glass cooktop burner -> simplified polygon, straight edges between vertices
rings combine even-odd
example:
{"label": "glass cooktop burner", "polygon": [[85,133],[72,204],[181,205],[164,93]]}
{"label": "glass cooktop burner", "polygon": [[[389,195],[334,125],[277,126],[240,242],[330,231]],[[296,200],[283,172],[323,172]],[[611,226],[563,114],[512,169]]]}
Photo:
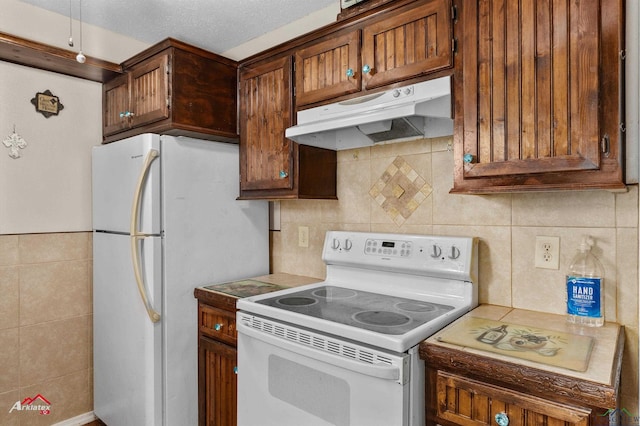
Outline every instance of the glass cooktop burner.
{"label": "glass cooktop burner", "polygon": [[362,311],[353,315],[353,319],[358,322],[366,325],[385,326],[389,327],[394,326],[398,326],[406,324],[412,321],[410,317],[398,313],[386,311]]}
{"label": "glass cooktop burner", "polygon": [[307,297],[291,296],[293,297],[284,297],[277,299],[276,303],[280,305],[287,306],[306,306],[316,304],[317,300],[313,298]]}
{"label": "glass cooktop burner", "polygon": [[401,335],[440,316],[448,311],[453,310],[452,306],[369,292],[333,286],[322,286],[295,292],[285,295],[275,296],[256,301],[258,303],[301,314],[385,334],[396,335]]}

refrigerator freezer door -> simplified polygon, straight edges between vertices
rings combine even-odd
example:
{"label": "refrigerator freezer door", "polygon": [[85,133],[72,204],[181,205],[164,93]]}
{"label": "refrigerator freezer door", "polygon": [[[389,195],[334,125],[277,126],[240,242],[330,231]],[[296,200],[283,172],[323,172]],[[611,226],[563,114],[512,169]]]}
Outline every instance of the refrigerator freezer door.
{"label": "refrigerator freezer door", "polygon": [[[93,229],[119,233],[130,233],[132,209],[137,182],[142,170],[147,155],[152,149],[160,150],[160,136],[152,134],[145,134],[105,145],[94,147],[92,154],[93,202]],[[161,231],[160,204],[160,161],[156,160],[152,163],[148,174],[143,183],[140,205],[140,212],[139,231],[148,234],[159,235]]]}
{"label": "refrigerator freezer door", "polygon": [[239,193],[239,162],[237,145],[184,138],[161,136],[164,249],[164,276],[163,325],[165,353],[166,425],[197,425],[197,302],[193,295],[193,287],[261,275],[268,273],[268,202],[235,200]]}
{"label": "refrigerator freezer door", "polygon": [[[162,424],[162,369],[161,324],[150,322],[136,286],[131,260],[129,236],[99,232],[93,233],[94,278],[93,287],[94,309],[93,315],[94,339],[94,408],[96,415],[108,425],[154,426]],[[140,242],[142,268],[149,297],[158,310],[161,306],[161,238],[149,237]]]}

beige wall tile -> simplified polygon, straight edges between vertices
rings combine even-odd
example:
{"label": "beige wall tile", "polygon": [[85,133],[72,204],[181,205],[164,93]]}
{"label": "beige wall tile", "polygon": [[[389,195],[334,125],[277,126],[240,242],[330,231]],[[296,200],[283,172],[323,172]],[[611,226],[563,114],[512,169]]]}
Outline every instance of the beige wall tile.
{"label": "beige wall tile", "polygon": [[371,159],[378,158],[394,158],[398,156],[405,156],[410,155],[431,153],[433,144],[431,139],[419,139],[417,140],[405,143],[377,144],[371,147]]}
{"label": "beige wall tile", "polygon": [[0,235],[0,266],[5,265],[15,265],[19,264],[19,237],[16,235]]}
{"label": "beige wall tile", "polygon": [[339,162],[337,168],[337,187],[338,201],[320,203],[322,218],[323,223],[324,222],[370,223],[371,199],[368,193],[372,183],[371,176],[370,161],[352,161],[348,162]]}
{"label": "beige wall tile", "polygon": [[480,224],[498,226],[511,225],[511,195],[498,194],[490,195],[468,195],[450,194],[449,192],[453,186],[453,154],[447,151],[442,152],[433,152],[432,157],[433,179],[433,223],[445,225],[475,225]]}
{"label": "beige wall tile", "polygon": [[88,369],[89,327],[88,315],[24,327],[20,328],[20,386],[30,386],[57,377]]}
{"label": "beige wall tile", "polygon": [[434,233],[440,235],[474,236],[479,238],[478,251],[479,262],[478,291],[479,303],[486,303],[504,306],[511,306],[512,291],[511,286],[511,263],[507,260],[511,259],[511,231],[510,227],[488,226],[450,226],[434,225],[433,229]]}
{"label": "beige wall tile", "polygon": [[[429,186],[432,186],[431,154],[408,154],[401,156],[413,169],[418,175],[424,179]],[[396,228],[400,228],[406,225],[428,225],[432,223],[432,197],[430,193],[419,205],[415,211],[411,214],[401,226],[396,226]],[[379,180],[386,170],[394,161],[398,157],[376,157],[371,160],[371,180],[366,191],[368,193],[372,186]],[[391,216],[369,194],[371,214],[371,223],[382,224],[395,224]]]}
{"label": "beige wall tile", "polygon": [[0,393],[0,405],[3,409],[0,412],[0,425],[7,426],[19,426],[21,417],[19,413],[15,411],[9,413],[9,412],[15,403],[20,400],[20,395],[18,389],[7,392]]}
{"label": "beige wall tile", "polygon": [[[17,390],[19,387],[19,367],[20,363],[19,352],[19,328],[12,328],[10,329],[0,330],[0,394],[12,390]],[[1,420],[0,424],[4,424]],[[2,418],[0,414],[0,419]]]}
{"label": "beige wall tile", "polygon": [[51,404],[51,414],[44,416],[32,413],[23,413],[23,424],[27,424],[30,426],[49,425],[53,423],[72,418],[85,413],[93,411],[92,396],[92,389],[90,386],[89,370],[87,369],[41,382],[25,388],[21,389],[21,398],[32,397],[41,393]]}
{"label": "beige wall tile", "polygon": [[57,262],[27,265],[20,267],[20,318],[21,326],[88,314],[91,312],[91,303],[89,287],[90,280],[89,273],[89,260]]}
{"label": "beige wall tile", "polygon": [[[610,321],[616,321],[616,267],[615,261],[616,239],[615,230],[611,228],[568,228],[512,227],[512,239],[513,253],[511,258],[513,274],[512,279],[513,307],[557,314],[566,314],[566,301],[565,276],[581,242],[584,235],[590,235],[595,239],[594,254],[599,258],[605,269],[605,318]],[[560,238],[560,257],[558,270],[535,268],[535,236],[556,236]]]}
{"label": "beige wall tile", "polygon": [[562,192],[552,192],[529,194],[513,194],[513,226],[557,226],[580,227],[614,227],[616,218],[615,203],[616,195],[606,191],[566,191]]}
{"label": "beige wall tile", "polygon": [[637,228],[639,220],[638,213],[639,197],[637,185],[631,185],[627,187],[629,192],[623,193],[615,193],[616,225],[618,227],[622,227]]}
{"label": "beige wall tile", "polygon": [[0,267],[0,330],[19,326],[19,267]]}
{"label": "beige wall tile", "polygon": [[[640,295],[638,287],[639,283],[638,270],[638,243],[637,230],[629,228],[617,228],[616,246],[616,264],[617,278],[616,282],[617,304],[617,321],[631,327],[638,328],[639,324],[639,308],[638,303]],[[605,285],[610,284],[606,280]]]}
{"label": "beige wall tile", "polygon": [[89,244],[88,240],[92,234],[87,232],[79,232],[77,233],[28,234],[24,235],[20,235],[20,255],[21,263],[36,263],[69,260],[88,259],[91,257],[89,249]]}

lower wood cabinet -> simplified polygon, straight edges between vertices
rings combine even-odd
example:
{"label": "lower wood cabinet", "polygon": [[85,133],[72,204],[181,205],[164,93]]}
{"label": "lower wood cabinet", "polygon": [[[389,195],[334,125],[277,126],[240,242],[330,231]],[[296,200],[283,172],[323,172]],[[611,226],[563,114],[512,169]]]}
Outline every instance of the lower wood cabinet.
{"label": "lower wood cabinet", "polygon": [[237,351],[235,347],[201,336],[199,340],[199,391],[200,399],[199,424],[210,426],[231,426],[237,424],[237,378],[235,372],[237,361]]}
{"label": "lower wood cabinet", "polygon": [[445,372],[439,370],[436,374],[436,382],[437,418],[461,425],[480,425],[501,424],[497,421],[510,425],[546,425],[585,426],[589,425],[589,417],[592,410],[582,407],[559,403],[528,395]]}
{"label": "lower wood cabinet", "polygon": [[199,426],[235,426],[237,422],[237,378],[236,374],[237,358],[237,336],[235,326],[235,298],[223,309],[199,302],[198,313],[199,332],[198,351],[198,362]]}

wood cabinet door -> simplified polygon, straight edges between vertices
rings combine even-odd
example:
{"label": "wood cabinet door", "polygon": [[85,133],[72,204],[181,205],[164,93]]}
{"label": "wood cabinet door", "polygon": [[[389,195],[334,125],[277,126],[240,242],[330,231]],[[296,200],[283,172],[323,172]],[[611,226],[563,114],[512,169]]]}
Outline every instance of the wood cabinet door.
{"label": "wood cabinet door", "polygon": [[292,92],[291,88],[292,62],[290,55],[253,67],[243,68],[240,72],[240,171],[241,175],[240,184],[241,190],[282,189],[292,189],[294,180],[293,159],[293,142],[284,137],[285,129],[292,124]]}
{"label": "wood cabinet door", "polygon": [[450,0],[433,0],[416,7],[371,24],[364,26],[362,44],[362,83],[365,89],[374,88],[451,67],[453,66],[452,45],[453,36]]}
{"label": "wood cabinet door", "polygon": [[127,129],[130,125],[128,117],[124,115],[129,109],[130,92],[129,94],[129,75],[123,74],[103,84],[103,134],[106,135],[114,134]]}
{"label": "wood cabinet door", "polygon": [[503,388],[482,383],[440,371],[437,374],[436,390],[437,394],[437,415],[439,419],[443,419],[458,425],[471,426],[492,425],[497,424],[496,415],[506,419],[510,426],[529,425],[561,425],[588,426],[591,410],[584,408],[567,405],[523,394]]}
{"label": "wood cabinet door", "polygon": [[236,426],[237,420],[237,377],[236,373],[237,359],[237,350],[233,347],[205,337],[200,337],[199,344],[199,422],[200,426]]}
{"label": "wood cabinet door", "polygon": [[360,91],[361,78],[360,43],[360,31],[356,30],[344,35],[320,42],[299,50],[295,52],[296,106],[305,105]]}
{"label": "wood cabinet door", "polygon": [[[621,187],[621,172],[618,161],[619,139],[619,83],[620,61],[616,56],[622,47],[619,34],[620,14],[619,1],[525,0],[517,2],[505,0],[482,0],[475,2],[463,2],[461,36],[462,62],[456,65],[455,108],[455,191],[492,186],[535,185],[551,187],[564,182],[584,184],[612,181]],[[603,53],[609,58],[605,80],[602,80]],[[605,127],[606,116],[612,116],[613,125]],[[608,10],[601,12],[600,5],[607,4]],[[571,179],[571,173],[586,172]],[[511,181],[488,180],[509,177]],[[599,177],[597,171],[604,171],[605,177]]]}
{"label": "wood cabinet door", "polygon": [[133,114],[131,117],[131,126],[135,127],[168,118],[170,101],[169,96],[169,54],[154,57],[131,68],[130,73],[131,99],[131,109]]}

